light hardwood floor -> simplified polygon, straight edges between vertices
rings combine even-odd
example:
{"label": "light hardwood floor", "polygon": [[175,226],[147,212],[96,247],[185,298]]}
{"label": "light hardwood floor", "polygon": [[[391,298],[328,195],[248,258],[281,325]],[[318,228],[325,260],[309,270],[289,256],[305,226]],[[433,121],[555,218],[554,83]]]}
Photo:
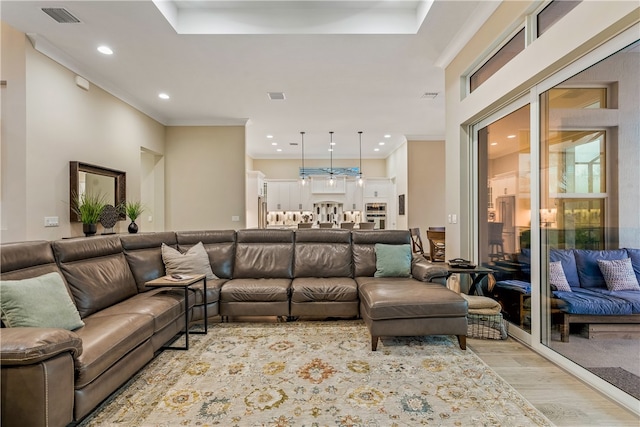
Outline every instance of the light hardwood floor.
{"label": "light hardwood floor", "polygon": [[486,340],[467,338],[468,347],[539,410],[545,414],[549,420],[558,426],[621,426],[640,427],[640,418],[625,408],[617,404],[514,339],[500,340]]}

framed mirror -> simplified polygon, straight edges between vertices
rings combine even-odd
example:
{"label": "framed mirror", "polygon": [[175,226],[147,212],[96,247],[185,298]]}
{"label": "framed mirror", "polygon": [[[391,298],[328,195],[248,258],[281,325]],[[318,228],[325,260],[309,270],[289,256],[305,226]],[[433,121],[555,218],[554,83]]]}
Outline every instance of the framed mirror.
{"label": "framed mirror", "polygon": [[[104,195],[106,203],[117,206],[126,202],[126,172],[80,162],[76,161],[70,161],[70,201],[73,200],[74,196],[84,194],[85,192]],[[80,220],[77,214],[70,208],[70,221],[74,222]],[[126,219],[126,214],[122,211],[119,215],[120,220]]]}

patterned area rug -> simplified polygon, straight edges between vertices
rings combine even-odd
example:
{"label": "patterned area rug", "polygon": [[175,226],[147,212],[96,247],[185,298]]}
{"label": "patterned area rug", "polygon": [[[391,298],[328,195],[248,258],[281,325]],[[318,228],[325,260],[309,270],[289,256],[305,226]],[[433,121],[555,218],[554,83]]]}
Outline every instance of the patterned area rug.
{"label": "patterned area rug", "polygon": [[487,366],[471,350],[461,351],[454,336],[384,338],[375,353],[370,351],[370,337],[364,323],[359,321],[215,324],[206,336],[193,334],[188,352],[166,350],[155,359],[83,422],[81,426],[127,425],[147,426],[211,425],[232,426],[362,426],[373,427],[435,425],[460,426],[552,426],[549,420]]}

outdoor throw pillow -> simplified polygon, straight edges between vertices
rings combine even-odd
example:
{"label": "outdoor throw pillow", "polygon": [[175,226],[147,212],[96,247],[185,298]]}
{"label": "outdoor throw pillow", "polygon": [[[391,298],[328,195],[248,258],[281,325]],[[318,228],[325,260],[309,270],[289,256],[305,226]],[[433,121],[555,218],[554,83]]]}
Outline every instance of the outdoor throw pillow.
{"label": "outdoor throw pillow", "polygon": [[163,243],[161,249],[162,253],[162,257],[167,275],[177,274],[184,275],[192,275],[205,274],[207,279],[217,279],[211,268],[209,258],[202,242],[199,242],[183,254],[177,250]]}
{"label": "outdoor throw pillow", "polygon": [[551,285],[555,287],[557,291],[568,292],[572,291],[564,272],[561,261],[549,262],[549,281]]}
{"label": "outdoor throw pillow", "polygon": [[374,277],[410,277],[411,271],[411,258],[412,260],[411,248],[409,244],[401,245],[391,245],[379,243],[375,245],[376,263],[376,272],[374,273]]}
{"label": "outdoor throw pillow", "polygon": [[60,274],[55,271],[41,276],[20,280],[6,280],[0,281],[0,304],[2,320],[7,327],[26,327],[59,328],[74,330],[83,326],[84,324]]}
{"label": "outdoor throw pillow", "polygon": [[640,286],[634,272],[630,258],[624,258],[626,259],[614,260],[597,260],[600,269],[603,275],[607,287],[610,291],[633,290],[640,291]]}

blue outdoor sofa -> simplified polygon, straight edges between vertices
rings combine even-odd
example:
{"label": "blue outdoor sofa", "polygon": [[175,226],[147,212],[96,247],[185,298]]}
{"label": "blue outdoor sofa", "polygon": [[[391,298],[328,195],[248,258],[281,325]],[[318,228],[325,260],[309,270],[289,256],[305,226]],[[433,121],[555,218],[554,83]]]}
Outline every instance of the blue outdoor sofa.
{"label": "blue outdoor sofa", "polygon": [[[569,329],[571,323],[640,324],[640,286],[635,290],[609,290],[597,260],[618,260],[629,258],[637,280],[640,284],[640,249],[623,248],[608,250],[559,249],[551,249],[549,256],[550,262],[560,261],[571,291],[560,291],[549,285],[552,312],[560,312],[563,318],[560,328],[562,342],[569,342]],[[514,294],[522,296],[530,294],[531,286],[529,279],[530,266],[528,249],[523,249],[520,254],[519,264],[522,275],[520,280],[499,280],[495,285],[493,293],[499,300],[508,301],[505,295]],[[520,304],[518,315],[523,322],[522,304]]]}

